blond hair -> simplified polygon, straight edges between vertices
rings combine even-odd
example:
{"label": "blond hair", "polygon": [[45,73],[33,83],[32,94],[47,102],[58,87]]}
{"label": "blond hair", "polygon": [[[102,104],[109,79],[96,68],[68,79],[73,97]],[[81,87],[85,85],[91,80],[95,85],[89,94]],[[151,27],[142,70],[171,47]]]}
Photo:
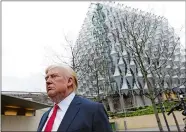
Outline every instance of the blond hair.
{"label": "blond hair", "polygon": [[73,86],[74,92],[76,90],[78,86],[77,77],[77,76],[74,70],[70,67],[66,65],[51,65],[47,67],[45,71],[46,75],[51,69],[56,68],[58,68],[64,72],[65,72],[65,77],[68,77],[66,76],[71,77],[72,77],[73,82]]}

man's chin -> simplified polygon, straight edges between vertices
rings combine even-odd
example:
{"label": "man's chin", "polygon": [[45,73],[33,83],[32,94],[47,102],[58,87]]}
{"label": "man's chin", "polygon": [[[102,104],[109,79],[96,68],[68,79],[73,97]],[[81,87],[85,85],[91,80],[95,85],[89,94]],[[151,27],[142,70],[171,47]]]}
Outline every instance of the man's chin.
{"label": "man's chin", "polygon": [[47,93],[50,98],[55,97],[56,93],[55,91],[51,90],[50,89]]}

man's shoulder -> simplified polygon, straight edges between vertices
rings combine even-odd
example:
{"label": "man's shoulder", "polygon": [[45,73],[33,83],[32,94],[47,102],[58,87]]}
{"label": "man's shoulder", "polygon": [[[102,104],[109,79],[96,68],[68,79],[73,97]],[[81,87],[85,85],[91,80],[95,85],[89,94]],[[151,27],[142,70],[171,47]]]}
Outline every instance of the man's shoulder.
{"label": "man's shoulder", "polygon": [[84,97],[76,96],[81,99],[81,103],[85,105],[94,105],[92,106],[96,105],[99,105],[100,103],[93,101]]}
{"label": "man's shoulder", "polygon": [[101,105],[101,103],[96,102],[86,98],[82,97],[77,97],[80,98],[81,102],[81,106],[80,107],[90,113],[93,112],[97,111],[98,109]]}

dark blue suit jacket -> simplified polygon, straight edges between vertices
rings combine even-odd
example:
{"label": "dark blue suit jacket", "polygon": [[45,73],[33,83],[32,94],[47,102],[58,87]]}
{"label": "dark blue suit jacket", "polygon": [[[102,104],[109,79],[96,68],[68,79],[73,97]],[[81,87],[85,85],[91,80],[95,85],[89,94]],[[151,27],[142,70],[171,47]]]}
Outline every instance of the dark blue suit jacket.
{"label": "dark blue suit jacket", "polygon": [[[63,132],[112,132],[111,126],[110,126],[107,114],[102,104],[88,100],[89,99],[82,98],[78,96],[75,96],[70,105],[58,129],[58,131]],[[42,131],[42,129],[48,117],[49,113],[51,109],[46,112],[43,115],[40,121],[38,129],[38,132]]]}

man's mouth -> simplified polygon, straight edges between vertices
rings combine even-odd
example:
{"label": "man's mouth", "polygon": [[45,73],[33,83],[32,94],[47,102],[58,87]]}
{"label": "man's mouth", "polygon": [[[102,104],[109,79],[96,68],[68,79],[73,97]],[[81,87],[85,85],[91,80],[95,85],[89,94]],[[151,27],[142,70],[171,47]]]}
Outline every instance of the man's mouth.
{"label": "man's mouth", "polygon": [[54,88],[48,87],[47,90],[48,91],[52,90]]}

